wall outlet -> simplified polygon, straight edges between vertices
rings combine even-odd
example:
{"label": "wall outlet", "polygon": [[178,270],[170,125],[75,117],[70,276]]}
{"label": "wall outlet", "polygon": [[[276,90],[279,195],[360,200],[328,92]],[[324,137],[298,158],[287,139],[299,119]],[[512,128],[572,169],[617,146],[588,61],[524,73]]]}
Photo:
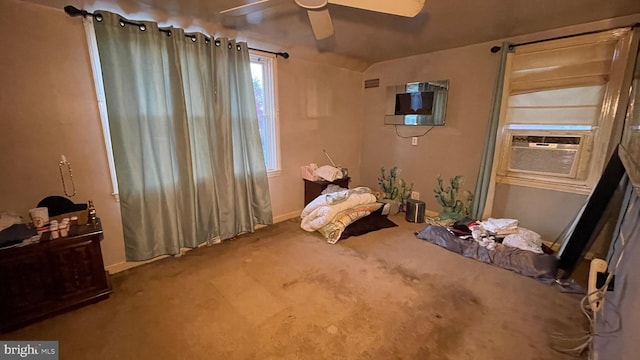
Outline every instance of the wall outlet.
{"label": "wall outlet", "polygon": [[411,145],[416,146],[418,143],[418,137],[412,137],[411,140]]}
{"label": "wall outlet", "polygon": [[412,191],[411,194],[411,199],[418,200],[419,200],[420,196],[420,193],[416,191]]}

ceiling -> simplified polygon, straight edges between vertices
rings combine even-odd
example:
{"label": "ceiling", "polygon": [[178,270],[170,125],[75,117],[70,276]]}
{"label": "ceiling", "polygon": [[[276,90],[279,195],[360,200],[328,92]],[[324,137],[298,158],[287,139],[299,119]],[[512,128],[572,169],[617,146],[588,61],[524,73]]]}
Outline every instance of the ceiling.
{"label": "ceiling", "polygon": [[[216,35],[233,36],[268,44],[272,50],[286,51],[292,48],[307,48],[323,54],[335,54],[368,64],[423,53],[489,41],[605,19],[640,13],[640,0],[426,0],[423,10],[413,19],[328,4],[335,30],[334,36],[320,41],[314,39],[305,10],[296,5],[293,0],[287,0],[259,12],[239,17],[220,16],[219,11],[255,1],[251,0],[102,0],[96,1],[26,0],[60,8],[69,4],[89,9],[112,8],[122,9],[124,15],[149,11],[159,11],[169,17],[192,18],[214,25]],[[168,19],[153,19],[160,22]],[[177,26],[188,27],[177,22]]]}

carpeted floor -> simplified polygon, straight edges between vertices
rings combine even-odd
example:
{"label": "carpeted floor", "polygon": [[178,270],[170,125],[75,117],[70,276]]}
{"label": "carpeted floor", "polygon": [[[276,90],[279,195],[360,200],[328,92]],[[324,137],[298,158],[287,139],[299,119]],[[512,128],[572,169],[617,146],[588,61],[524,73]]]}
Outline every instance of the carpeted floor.
{"label": "carpeted floor", "polygon": [[551,350],[550,333],[576,334],[587,326],[579,308],[579,296],[566,294],[528,278],[454,254],[414,237],[413,233],[425,225],[407,223],[400,217],[391,217],[399,226],[351,238],[329,246],[318,233],[307,233],[299,229],[299,222],[290,220],[215,246],[196,249],[181,257],[165,259],[112,276],[114,292],[109,299],[29,326],[14,332],[0,335],[4,340],[59,340],[61,359],[386,359],[553,360],[576,359]]}

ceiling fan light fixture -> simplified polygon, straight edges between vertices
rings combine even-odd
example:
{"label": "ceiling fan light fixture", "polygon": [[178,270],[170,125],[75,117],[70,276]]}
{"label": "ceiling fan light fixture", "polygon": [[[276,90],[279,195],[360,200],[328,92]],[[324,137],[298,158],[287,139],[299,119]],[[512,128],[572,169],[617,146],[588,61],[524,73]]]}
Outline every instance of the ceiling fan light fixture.
{"label": "ceiling fan light fixture", "polygon": [[310,10],[315,10],[323,8],[328,4],[328,0],[294,0],[297,5],[303,8]]}

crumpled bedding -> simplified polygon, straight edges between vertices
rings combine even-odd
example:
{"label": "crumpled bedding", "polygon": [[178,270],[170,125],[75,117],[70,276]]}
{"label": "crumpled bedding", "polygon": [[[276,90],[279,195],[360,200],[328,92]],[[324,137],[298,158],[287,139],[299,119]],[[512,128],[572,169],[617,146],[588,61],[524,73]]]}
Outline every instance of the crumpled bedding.
{"label": "crumpled bedding", "polygon": [[542,246],[542,241],[541,236],[537,233],[533,231],[529,230],[525,228],[519,227],[516,232],[517,233],[507,235],[501,243],[507,246],[518,248],[524,250],[530,251],[536,253],[541,254],[543,253]]}
{"label": "crumpled bedding", "polygon": [[370,189],[365,187],[356,188],[320,195],[306,206],[301,213],[301,228],[309,232],[318,231],[332,244],[336,243],[340,238],[345,228],[353,222],[363,217],[380,208],[382,204],[377,202],[376,196],[372,194]]}
{"label": "crumpled bedding", "polygon": [[335,244],[341,237],[346,227],[357,220],[369,215],[374,211],[379,209],[384,204],[380,203],[375,203],[371,204],[366,204],[345,210],[336,215],[332,221],[318,229],[318,230],[327,240],[330,244]]}
{"label": "crumpled bedding", "polygon": [[[301,214],[301,228],[307,231],[316,231],[330,222],[341,212],[347,209],[353,208],[359,205],[377,203],[376,197],[371,193],[370,189],[361,187],[336,193],[321,195],[308,204],[303,210]],[[349,195],[342,200],[339,195],[341,192]]]}
{"label": "crumpled bedding", "polygon": [[460,254],[466,257],[473,258],[482,262],[495,265],[538,280],[545,283],[549,283],[553,282],[556,276],[558,267],[558,259],[555,255],[547,254],[537,254],[533,252],[512,247],[501,244],[497,244],[492,250],[482,246],[476,241],[471,241],[458,238],[450,232],[445,227],[433,225],[429,225],[417,234],[416,232],[416,237]]}

